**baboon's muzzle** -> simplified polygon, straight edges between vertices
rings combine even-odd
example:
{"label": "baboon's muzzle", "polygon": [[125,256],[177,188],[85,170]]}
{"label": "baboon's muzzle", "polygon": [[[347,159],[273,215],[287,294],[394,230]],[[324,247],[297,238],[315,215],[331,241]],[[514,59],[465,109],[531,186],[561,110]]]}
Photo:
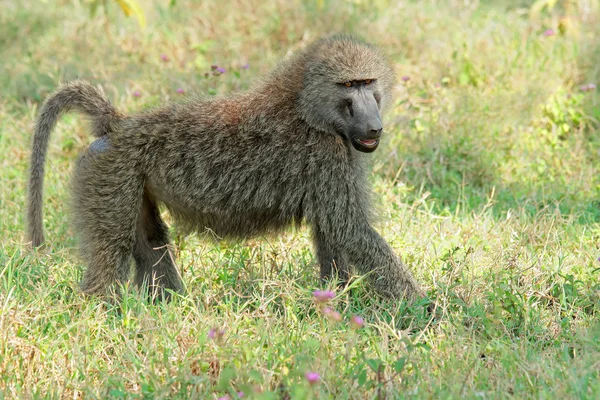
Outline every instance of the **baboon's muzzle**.
{"label": "baboon's muzzle", "polygon": [[352,118],[349,133],[350,138],[353,146],[356,150],[367,153],[373,152],[378,146],[383,129],[383,127],[379,111],[378,104],[371,90],[362,90],[358,90],[352,100],[351,107],[351,112]]}

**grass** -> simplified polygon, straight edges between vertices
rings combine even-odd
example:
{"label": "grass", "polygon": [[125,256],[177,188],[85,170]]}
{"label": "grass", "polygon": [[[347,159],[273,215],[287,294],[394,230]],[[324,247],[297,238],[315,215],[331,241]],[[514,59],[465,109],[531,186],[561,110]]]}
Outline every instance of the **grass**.
{"label": "grass", "polygon": [[[237,391],[256,399],[399,398],[600,398],[600,249],[600,97],[598,89],[581,90],[581,85],[600,84],[600,7],[599,1],[561,1],[540,11],[528,1],[422,1],[418,2],[309,0],[303,1],[230,2],[212,1],[143,2],[147,26],[141,29],[134,18],[125,18],[114,2],[91,17],[89,1],[40,2],[28,0],[19,3],[0,1],[0,230],[0,398],[237,398]],[[76,288],[82,271],[68,217],[68,176],[78,152],[91,142],[83,119],[71,114],[63,117],[52,138],[45,187],[45,227],[50,242],[44,251],[29,252],[24,239],[24,201],[32,123],[41,100],[61,81],[81,77],[101,85],[119,109],[133,111],[185,96],[177,91],[217,94],[247,88],[280,58],[329,31],[352,32],[380,45],[391,58],[399,78],[396,106],[386,118],[386,139],[374,156],[372,180],[377,196],[380,219],[376,227],[402,256],[438,306],[435,319],[425,313],[422,305],[379,300],[357,276],[351,293],[339,291],[329,305],[340,313],[343,321],[332,321],[314,301],[311,292],[320,288],[308,229],[292,229],[281,237],[256,238],[245,242],[217,242],[201,234],[183,238],[173,231],[187,294],[168,304],[150,305],[128,287],[120,310],[82,297]],[[366,326],[354,330],[348,323],[353,314],[363,317]],[[320,380],[311,385],[304,374],[317,371]],[[227,70],[220,76],[210,74],[214,63]],[[225,331],[210,339],[211,329]]]}

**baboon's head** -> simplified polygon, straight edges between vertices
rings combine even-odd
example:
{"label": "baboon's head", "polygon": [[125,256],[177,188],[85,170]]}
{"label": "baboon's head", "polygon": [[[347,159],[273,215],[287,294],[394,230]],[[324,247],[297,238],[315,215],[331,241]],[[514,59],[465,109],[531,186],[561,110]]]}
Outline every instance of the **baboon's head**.
{"label": "baboon's head", "polygon": [[298,101],[298,109],[304,120],[315,128],[340,135],[351,144],[356,150],[367,153],[372,152],[377,148],[383,129],[381,113],[391,103],[392,89],[395,79],[393,71],[384,56],[374,47],[347,36],[335,35],[320,40],[306,49],[307,64],[303,85]]}

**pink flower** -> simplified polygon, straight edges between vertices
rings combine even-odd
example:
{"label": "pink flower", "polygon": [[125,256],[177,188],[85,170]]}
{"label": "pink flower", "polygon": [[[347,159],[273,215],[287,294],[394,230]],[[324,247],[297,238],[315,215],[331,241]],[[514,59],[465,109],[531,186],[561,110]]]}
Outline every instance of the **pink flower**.
{"label": "pink flower", "polygon": [[307,372],[305,375],[305,377],[311,386],[317,383],[320,379],[320,375],[316,372]]}
{"label": "pink flower", "polygon": [[594,91],[592,90],[596,89],[596,85],[594,83],[590,83],[585,85],[580,86],[580,90],[585,92],[590,91]]}
{"label": "pink flower", "polygon": [[213,75],[222,74],[226,72],[226,69],[218,66],[218,65],[214,64],[216,65],[211,65],[211,70],[214,70]]}
{"label": "pink flower", "polygon": [[553,36],[557,33],[552,29],[548,29],[543,32],[543,35],[547,37],[552,36]]}
{"label": "pink flower", "polygon": [[182,94],[185,92],[183,88],[178,88],[176,91],[177,93]]}
{"label": "pink flower", "polygon": [[210,329],[207,335],[211,340],[212,338],[215,342],[219,343],[222,341],[225,334],[225,330],[223,329],[211,328],[213,329]]}
{"label": "pink flower", "polygon": [[350,322],[351,327],[355,328],[356,329],[362,328],[364,325],[364,319],[359,316],[355,315],[351,317]]}
{"label": "pink flower", "polygon": [[141,92],[137,90],[133,92],[133,96],[135,97],[139,97],[141,96]]}
{"label": "pink flower", "polygon": [[340,313],[333,309],[329,307],[325,307],[323,310],[323,314],[329,319],[333,321],[338,322],[342,320]]}
{"label": "pink flower", "polygon": [[406,82],[410,80],[411,78],[408,76],[402,76],[401,79],[403,82]]}
{"label": "pink flower", "polygon": [[242,65],[242,69],[249,69],[249,65],[250,64],[246,63]]}
{"label": "pink flower", "polygon": [[166,62],[170,60],[169,59],[167,55],[166,54],[162,54],[160,57],[162,61]]}
{"label": "pink flower", "polygon": [[317,302],[323,303],[327,302],[335,297],[335,293],[331,291],[324,291],[318,290],[313,292],[313,296]]}

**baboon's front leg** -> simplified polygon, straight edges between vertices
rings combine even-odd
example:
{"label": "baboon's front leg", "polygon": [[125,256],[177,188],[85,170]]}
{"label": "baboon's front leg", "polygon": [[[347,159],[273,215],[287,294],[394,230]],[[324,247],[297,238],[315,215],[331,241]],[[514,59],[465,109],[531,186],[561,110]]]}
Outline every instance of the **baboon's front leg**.
{"label": "baboon's front leg", "polygon": [[356,227],[356,233],[354,237],[360,238],[360,241],[351,240],[346,248],[350,263],[356,267],[361,274],[368,274],[377,292],[387,296],[398,298],[402,297],[412,299],[423,297],[424,293],[408,269],[386,241],[365,221]]}
{"label": "baboon's front leg", "polygon": [[368,218],[368,203],[359,190],[353,191],[353,185],[344,185],[342,180],[328,180],[337,184],[327,186],[323,185],[326,190],[321,191],[316,202],[315,219],[313,226],[318,226],[317,243],[325,244],[317,248],[317,252],[323,254],[323,259],[329,259],[338,254],[342,254],[345,260],[362,274],[367,274],[369,280],[378,294],[399,298],[415,299],[424,296],[422,291],[408,269],[385,240],[371,227]]}
{"label": "baboon's front leg", "polygon": [[136,265],[135,283],[139,287],[148,287],[151,297],[164,296],[168,299],[170,294],[163,289],[169,289],[175,292],[181,292],[183,287],[180,275],[174,263],[169,236],[168,228],[161,218],[157,206],[146,193],[137,223],[136,240],[133,253]]}
{"label": "baboon's front leg", "polygon": [[332,278],[337,275],[342,284],[346,284],[350,278],[350,272],[349,265],[340,248],[336,248],[324,234],[320,230],[318,226],[313,226],[313,240],[317,259],[319,263],[321,279],[324,281]]}

